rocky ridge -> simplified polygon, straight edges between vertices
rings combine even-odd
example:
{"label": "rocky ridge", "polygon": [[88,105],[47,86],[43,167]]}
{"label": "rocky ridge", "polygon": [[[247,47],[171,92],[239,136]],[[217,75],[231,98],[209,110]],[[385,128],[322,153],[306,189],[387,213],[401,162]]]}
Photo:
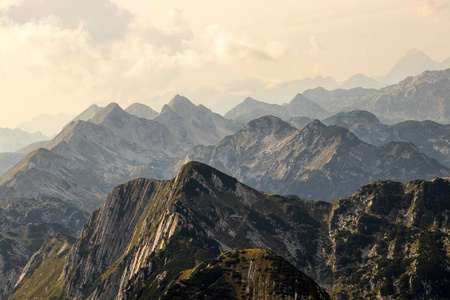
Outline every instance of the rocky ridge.
{"label": "rocky ridge", "polygon": [[[448,180],[414,181],[406,184],[384,181],[367,184],[350,197],[332,203],[302,200],[296,197],[271,195],[251,189],[232,178],[206,165],[193,162],[183,167],[175,179],[168,181],[138,179],[115,188],[103,206],[91,215],[80,236],[62,261],[57,262],[48,277],[53,278],[51,286],[45,293],[58,297],[74,299],[131,299],[150,294],[155,298],[182,295],[187,291],[207,292],[200,279],[226,271],[220,285],[225,292],[238,292],[229,286],[239,282],[252,285],[247,276],[239,271],[263,252],[276,259],[272,253],[248,248],[267,249],[280,255],[329,290],[334,299],[355,298],[448,298],[450,238],[448,219],[450,212],[450,184]],[[27,280],[22,280],[14,292],[28,293]],[[30,270],[22,278],[36,278]],[[239,293],[246,293],[252,290],[240,287]],[[224,251],[246,249],[242,251],[220,253]],[[260,268],[269,273],[275,270]],[[246,255],[251,251],[257,251],[252,255]],[[210,288],[211,293],[220,292]],[[12,298],[20,296],[13,293]]]}
{"label": "rocky ridge", "polygon": [[393,123],[408,120],[415,120],[420,121],[429,120],[445,124],[450,124],[450,105],[449,96],[450,69],[439,71],[426,71],[414,77],[409,77],[396,84],[383,88],[379,90],[358,88],[349,90],[341,90],[327,91],[322,88],[317,88],[313,90],[307,90],[302,94],[310,99],[330,111],[339,112],[348,108],[369,111],[381,118],[383,122]]}
{"label": "rocky ridge", "polygon": [[323,123],[327,125],[336,125],[347,128],[358,136],[362,141],[375,145],[380,146],[393,141],[406,141],[410,142],[419,148],[426,155],[437,160],[445,166],[450,167],[450,125],[444,125],[431,121],[406,121],[391,125],[382,124],[375,115],[366,111],[352,111],[350,112],[342,112],[324,120]]}
{"label": "rocky ridge", "polygon": [[198,146],[185,158],[184,162],[195,160],[204,162],[236,178],[253,187],[280,194],[294,194],[307,199],[317,199],[331,201],[352,194],[362,185],[376,180],[389,179],[406,182],[418,178],[429,179],[448,175],[450,170],[423,154],[413,144],[406,142],[393,142],[377,147],[363,142],[347,129],[336,126],[326,126],[316,119],[299,131],[276,117],[268,116],[249,122],[244,128],[233,135],[225,138],[217,145],[208,147]]}

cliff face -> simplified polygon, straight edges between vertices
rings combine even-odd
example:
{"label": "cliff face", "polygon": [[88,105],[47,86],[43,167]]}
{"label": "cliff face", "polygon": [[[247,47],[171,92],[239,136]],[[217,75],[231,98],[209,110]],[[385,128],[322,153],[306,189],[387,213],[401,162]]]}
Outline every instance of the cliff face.
{"label": "cliff face", "polygon": [[[324,287],[337,299],[348,297],[397,298],[419,297],[428,298],[448,297],[450,240],[448,221],[450,213],[450,183],[446,180],[416,181],[405,184],[387,181],[372,183],[361,188],[352,196],[333,203],[302,200],[296,197],[271,195],[249,188],[236,180],[206,165],[194,162],[184,166],[172,181],[138,179],[116,187],[99,210],[93,213],[63,264],[53,286],[54,295],[80,299],[132,299],[151,295],[155,298],[181,295],[192,292],[201,294],[213,292],[201,283],[199,278],[221,275],[219,285],[231,294],[242,295],[246,293],[275,293],[273,281],[284,280],[270,269],[291,269],[281,262],[274,264],[259,260],[261,265],[267,266],[251,276],[242,272],[250,268],[249,261],[258,260],[256,252],[251,255],[238,252],[219,255],[222,251],[254,248],[270,250],[278,254]],[[260,280],[252,281],[252,276],[268,279],[268,290],[257,287]],[[22,289],[28,282],[22,281],[16,289]],[[293,293],[284,291],[286,297]],[[293,274],[302,278],[296,270]]]}
{"label": "cliff face", "polygon": [[294,197],[283,197],[270,195],[251,189],[232,178],[205,165],[197,163],[190,163],[182,169],[175,179],[168,181],[158,181],[139,179],[115,188],[100,209],[93,213],[75,244],[65,263],[62,275],[56,284],[63,295],[73,298],[110,299],[125,299],[143,290],[151,290],[157,294],[163,294],[168,284],[178,278],[180,271],[193,268],[200,262],[215,257],[225,250],[249,248],[263,248],[275,251],[295,264],[304,266],[319,277],[330,281],[325,264],[317,260],[314,255],[321,241],[320,223],[331,207],[330,203],[304,201]]}

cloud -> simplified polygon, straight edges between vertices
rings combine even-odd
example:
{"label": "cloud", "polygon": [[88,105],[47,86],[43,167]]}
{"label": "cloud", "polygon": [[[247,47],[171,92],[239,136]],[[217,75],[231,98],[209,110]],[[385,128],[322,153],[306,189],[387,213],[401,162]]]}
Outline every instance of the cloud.
{"label": "cloud", "polygon": [[272,40],[263,45],[257,45],[235,34],[233,34],[226,29],[216,24],[207,27],[205,31],[204,38],[210,49],[210,59],[220,63],[245,62],[246,63],[263,60],[274,60],[279,58],[286,53],[286,47],[279,41]]}
{"label": "cloud", "polygon": [[317,38],[314,35],[310,37],[310,44],[311,46],[309,51],[307,52],[310,54],[316,54],[320,51],[318,50],[325,50],[328,48],[325,48]]}
{"label": "cloud", "polygon": [[36,23],[49,18],[53,18],[61,28],[68,29],[77,29],[80,25],[90,34],[92,42],[100,44],[123,38],[127,32],[129,24],[133,17],[131,13],[115,4],[109,0],[21,0],[14,4],[9,6],[7,13],[8,18],[15,23],[24,24],[31,22]]}
{"label": "cloud", "polygon": [[156,47],[160,47],[171,54],[182,51],[188,41],[192,40],[193,34],[189,25],[182,17],[180,10],[172,7],[169,11],[168,15],[157,23],[155,24],[134,24],[132,30],[135,34],[140,36],[146,42],[153,44]]}
{"label": "cloud", "polygon": [[417,8],[417,12],[420,18],[421,17],[426,18],[436,14],[444,10],[449,10],[450,8],[450,1],[446,0],[420,0],[420,3]]}

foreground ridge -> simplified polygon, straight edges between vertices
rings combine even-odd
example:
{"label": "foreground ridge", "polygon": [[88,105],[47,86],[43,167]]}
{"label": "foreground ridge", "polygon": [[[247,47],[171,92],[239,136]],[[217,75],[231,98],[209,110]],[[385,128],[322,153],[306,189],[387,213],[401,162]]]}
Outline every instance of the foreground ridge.
{"label": "foreground ridge", "polygon": [[[448,298],[450,238],[448,228],[450,209],[450,185],[447,179],[419,180],[405,184],[388,181],[379,181],[363,186],[352,196],[332,203],[303,200],[293,196],[270,195],[251,188],[209,166],[196,162],[185,164],[173,180],[161,181],[138,179],[114,188],[104,205],[92,214],[80,236],[48,275],[50,289],[34,294],[36,299],[49,296],[74,299],[132,299],[147,295],[153,299],[175,296],[193,292],[205,295],[220,291],[208,288],[202,278],[221,275],[218,287],[238,297],[258,292],[259,286],[240,271],[251,268],[247,264],[261,255],[271,257],[270,268],[262,268],[258,276],[282,279],[282,275],[286,270],[301,282],[307,282],[311,292],[327,297],[306,275],[323,287],[336,299],[351,297],[374,298]],[[30,280],[40,267],[27,269],[12,295],[11,299],[18,299],[29,292]],[[276,288],[264,288],[260,293],[276,293]],[[282,294],[288,297],[292,291],[282,286]],[[307,275],[288,266],[284,259]],[[44,249],[35,257],[45,257]],[[221,252],[242,249],[246,251]],[[269,262],[261,262],[264,267]]]}

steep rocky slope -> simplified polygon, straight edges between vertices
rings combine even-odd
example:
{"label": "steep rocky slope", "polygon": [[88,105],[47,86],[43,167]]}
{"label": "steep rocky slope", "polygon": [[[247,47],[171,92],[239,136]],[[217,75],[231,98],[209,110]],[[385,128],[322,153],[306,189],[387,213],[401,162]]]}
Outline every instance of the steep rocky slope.
{"label": "steep rocky slope", "polygon": [[331,201],[352,194],[362,185],[376,180],[389,179],[406,182],[418,178],[429,179],[441,176],[448,176],[450,170],[423,154],[412,144],[405,142],[393,142],[377,147],[363,142],[347,129],[336,126],[327,126],[316,120],[299,131],[288,124],[275,117],[268,116],[249,122],[244,128],[233,135],[225,138],[215,146],[206,147],[198,146],[183,161],[197,160],[208,164],[241,180],[248,185],[273,193],[284,194],[294,194],[307,199],[317,199]]}
{"label": "steep rocky slope", "polygon": [[[309,282],[307,291],[326,296],[315,284],[274,254],[261,250],[247,250],[251,248],[267,249],[277,253],[325,287],[335,299],[359,298],[424,299],[448,298],[450,251],[449,217],[450,213],[450,184],[448,180],[416,181],[405,184],[387,181],[375,182],[362,187],[352,196],[332,203],[302,200],[291,196],[275,196],[251,189],[232,178],[206,165],[194,162],[183,167],[175,179],[168,181],[138,179],[116,187],[101,208],[93,213],[68,254],[62,252],[61,246],[66,241],[59,241],[59,247],[47,246],[35,257],[37,262],[45,256],[54,258],[56,253],[64,253],[47,263],[54,262],[52,271],[40,280],[51,283],[47,289],[38,295],[31,284],[38,273],[42,274],[47,264],[30,263],[15,291],[13,298],[31,293],[38,298],[47,295],[63,299],[133,299],[150,295],[154,298],[176,297],[192,291],[204,295],[214,293],[276,293],[274,282],[280,283],[286,273],[294,275],[290,278],[299,284]],[[266,285],[262,288],[251,278],[249,270],[256,276],[265,276]],[[297,284],[281,285],[286,296],[291,295]],[[206,283],[218,275],[216,289]],[[243,251],[221,253],[225,250],[248,249]],[[253,270],[252,263],[262,267]]]}
{"label": "steep rocky slope", "polygon": [[380,146],[393,141],[409,141],[419,148],[421,152],[432,158],[436,159],[445,166],[450,167],[450,125],[444,125],[431,121],[406,121],[392,125],[382,124],[375,115],[366,111],[352,111],[337,114],[324,120],[323,123],[327,125],[336,125],[347,128],[358,136],[363,141],[371,144]]}
{"label": "steep rocky slope", "polygon": [[332,205],[322,202],[307,202],[294,197],[281,197],[269,195],[249,188],[234,179],[207,166],[197,163],[190,163],[184,167],[173,181],[157,181],[145,179],[138,179],[115,188],[103,206],[92,215],[68,256],[62,274],[53,288],[66,296],[96,299],[130,298],[134,295],[150,291],[154,295],[163,295],[172,281],[179,279],[181,272],[195,267],[199,262],[217,257],[222,251],[232,249],[257,248],[270,249],[282,255],[297,266],[302,265],[322,280],[331,280],[324,263],[318,263],[315,256],[316,248],[321,242],[319,221],[325,221],[325,215]]}

